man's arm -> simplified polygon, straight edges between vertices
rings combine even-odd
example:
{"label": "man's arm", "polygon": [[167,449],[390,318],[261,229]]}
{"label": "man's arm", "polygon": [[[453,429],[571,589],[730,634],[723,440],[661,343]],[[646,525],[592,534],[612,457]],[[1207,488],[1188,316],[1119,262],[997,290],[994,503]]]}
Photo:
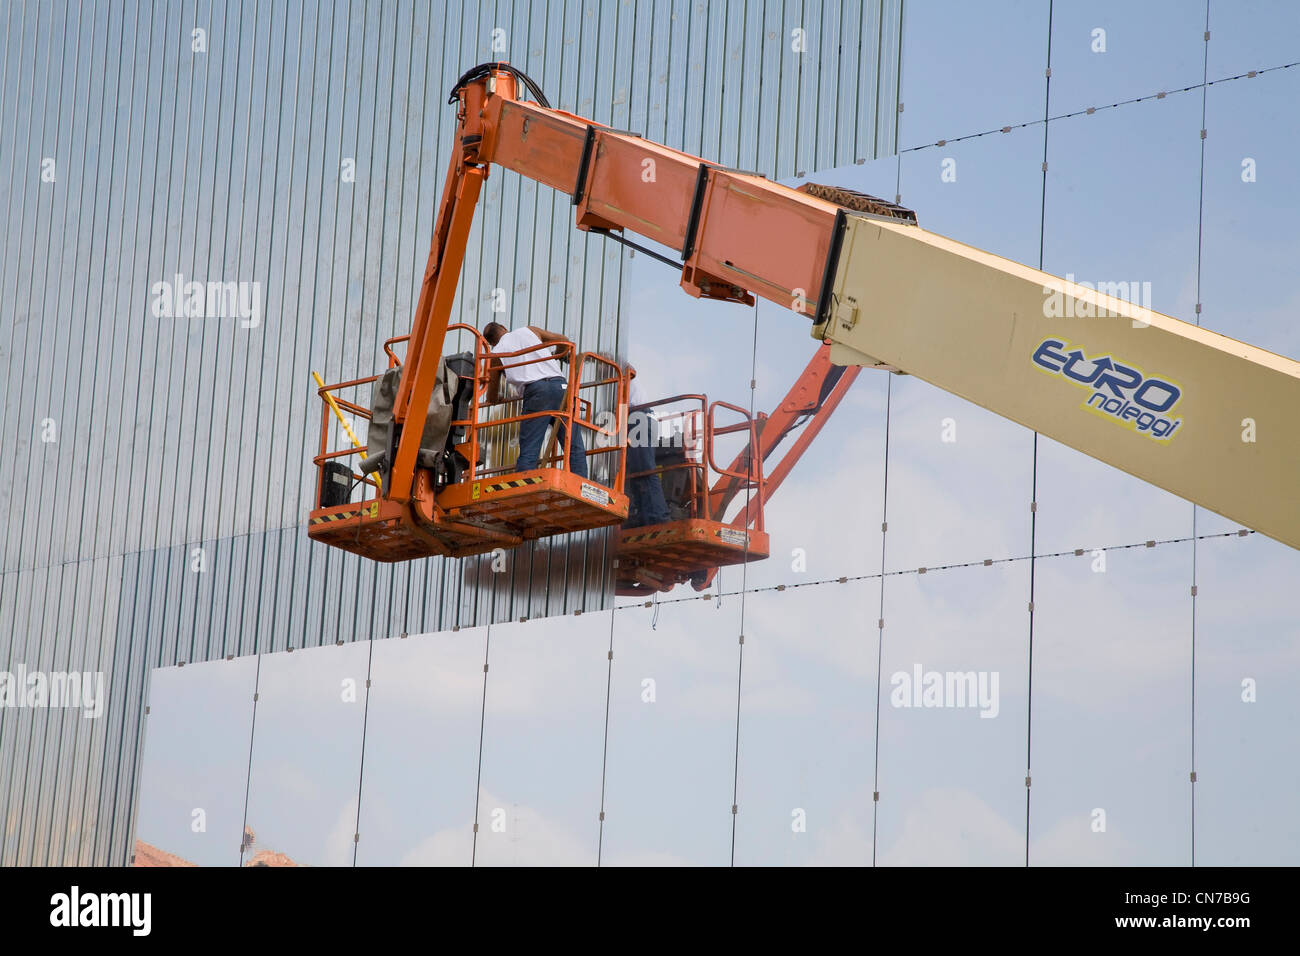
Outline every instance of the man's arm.
{"label": "man's arm", "polygon": [[559,333],[555,333],[541,327],[529,326],[529,329],[544,343],[562,343],[570,341],[567,337]]}
{"label": "man's arm", "polygon": [[[529,326],[530,330],[536,334],[543,344],[574,344],[568,337],[560,333],[556,333],[539,327]],[[576,344],[574,347],[576,352]]]}

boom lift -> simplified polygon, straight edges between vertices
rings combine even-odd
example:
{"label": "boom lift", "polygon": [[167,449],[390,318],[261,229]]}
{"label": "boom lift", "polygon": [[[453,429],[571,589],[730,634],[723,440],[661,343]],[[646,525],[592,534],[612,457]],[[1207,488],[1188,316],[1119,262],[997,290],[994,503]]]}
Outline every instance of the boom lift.
{"label": "boom lift", "polygon": [[[413,376],[414,333],[385,342],[390,369],[383,374],[320,387],[323,402],[316,503],[309,520],[310,537],[375,560],[391,562],[435,555],[463,556],[516,547],[524,540],[621,523],[627,516],[628,500],[622,492],[624,460],[621,423],[602,422],[593,410],[599,405],[621,410],[626,404],[627,375],[614,361],[594,353],[578,352],[571,343],[496,354],[523,364],[548,358],[550,348],[570,366],[565,409],[523,415],[502,401],[490,406],[485,397],[492,353],[477,330],[465,324],[446,325],[445,315],[432,334],[440,343],[424,364],[432,387],[422,402],[415,393],[400,416],[401,385]],[[513,459],[506,447],[522,419],[551,416],[566,429],[563,447],[552,437],[536,469],[519,473],[500,462]],[[368,421],[369,449],[329,450],[330,412],[341,418],[345,411]],[[604,480],[580,478],[565,469],[575,427],[597,439],[586,442],[588,466]],[[471,336],[474,349],[442,360],[441,344],[448,330]],[[372,406],[360,404],[344,394],[367,387],[372,391]],[[411,470],[402,472],[402,450],[410,442]],[[360,477],[342,459],[363,458]],[[405,341],[408,345],[405,365],[393,349]],[[363,502],[351,502],[356,486],[362,487]],[[424,424],[424,428],[402,428],[405,421]]]}
{"label": "boom lift", "polygon": [[[331,463],[323,430],[317,508],[311,513],[311,536],[381,560],[482,551],[542,534],[620,523],[626,515],[620,433],[598,429],[612,460],[605,483],[583,482],[556,468],[480,480],[473,457],[463,481],[438,489],[423,460],[420,429],[402,427],[425,419],[438,382],[449,314],[474,203],[493,163],[570,195],[578,227],[630,244],[628,231],[680,252],[681,287],[690,295],[752,305],[761,296],[808,318],[813,338],[829,343],[830,363],[906,372],[1284,543],[1300,549],[1300,363],[921,229],[888,204],[834,191],[818,194],[791,189],[550,107],[533,82],[507,63],[487,63],[464,73],[448,100],[457,106],[458,132],[416,315],[392,408],[394,441],[372,502],[324,505],[324,466]],[[590,355],[573,355],[567,423],[596,432],[599,427],[577,397],[589,384],[580,369],[601,360]],[[625,401],[626,382],[604,365],[593,382],[603,381]],[[475,436],[483,427],[478,408],[452,424]],[[563,503],[570,517],[548,523],[547,510]],[[753,487],[755,469],[746,464],[744,481]],[[538,102],[520,99],[521,83]]]}
{"label": "boom lift", "polygon": [[[617,593],[628,596],[666,589],[689,580],[698,591],[708,587],[720,567],[767,558],[770,542],[764,530],[764,507],[837,408],[861,369],[831,364],[829,343],[820,347],[775,411],[752,420],[741,408],[725,403],[710,404],[704,395],[680,395],[650,403],[642,408],[656,413],[670,436],[685,434],[696,440],[671,441],[658,449],[654,476],[662,481],[670,512],[669,523],[620,530],[616,537]],[[747,432],[748,441],[726,467],[715,463],[715,439],[735,432]],[[714,420],[720,407],[743,415],[740,423],[718,426]],[[797,437],[770,471],[766,461],[797,431]],[[728,508],[744,495],[744,504],[730,521],[725,518]],[[628,473],[629,482],[642,475]]]}

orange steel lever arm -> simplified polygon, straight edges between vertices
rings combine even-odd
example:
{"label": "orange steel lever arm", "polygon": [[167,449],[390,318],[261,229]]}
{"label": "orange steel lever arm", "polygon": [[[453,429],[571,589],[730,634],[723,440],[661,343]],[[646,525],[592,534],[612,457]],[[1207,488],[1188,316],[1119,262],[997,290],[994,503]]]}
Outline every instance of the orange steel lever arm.
{"label": "orange steel lever arm", "polygon": [[[728,524],[738,529],[748,528],[824,427],[862,370],[860,366],[835,366],[830,361],[830,344],[822,344],[775,412],[756,423],[759,461],[765,461],[796,428],[802,427],[798,437],[782,457],[779,463],[764,475],[761,501],[751,498]],[[724,475],[716,481],[709,494],[709,511],[714,520],[722,521],[727,508],[740,492],[743,483]],[[755,450],[748,446],[737,455],[729,470],[738,473],[747,468],[749,456]],[[695,590],[705,590],[711,585],[717,572],[715,567],[702,579],[693,583]]]}
{"label": "orange steel lever arm", "polygon": [[[739,452],[728,470],[734,474],[746,473],[750,456],[756,453],[756,461],[765,462],[795,429],[802,427],[798,437],[773,469],[763,469],[764,502],[775,492],[825,425],[861,371],[861,367],[835,366],[830,362],[830,344],[822,344],[775,411],[755,423],[758,444],[757,449],[747,446]],[[726,510],[742,489],[744,482],[723,474],[715,483],[709,492],[709,512],[714,521],[723,521]],[[729,524],[742,529],[751,524],[758,509],[748,505]]]}
{"label": "orange steel lever arm", "polygon": [[[483,83],[468,85],[462,93],[458,110],[460,136],[450,162],[406,354],[394,406],[394,420],[423,423],[433,393],[473,215],[488,167],[475,163],[472,135],[468,133],[487,93]],[[423,427],[403,428],[393,459],[388,499],[409,503]],[[513,95],[514,78],[505,73],[497,84],[501,95]]]}
{"label": "orange steel lever arm", "polygon": [[[490,165],[495,164],[570,194],[580,230],[631,231],[681,252],[683,263],[681,285],[692,295],[753,304],[757,295],[809,316],[825,285],[837,206],[766,180],[760,175],[722,168],[685,153],[597,124],[573,114],[517,99],[517,79],[506,69],[494,69],[458,88],[457,132],[394,407],[396,422],[423,421],[433,390],[474,209]],[[410,500],[422,429],[403,427],[394,458],[388,498],[402,503]]]}
{"label": "orange steel lever arm", "polygon": [[678,251],[683,256],[682,287],[692,295],[751,304],[758,295],[809,317],[827,279],[827,265],[838,206],[770,181],[759,175],[716,166],[690,154],[642,139],[639,135],[607,128],[568,113],[495,95],[486,101],[479,157],[571,195],[578,228],[585,230],[621,230],[635,233]]}

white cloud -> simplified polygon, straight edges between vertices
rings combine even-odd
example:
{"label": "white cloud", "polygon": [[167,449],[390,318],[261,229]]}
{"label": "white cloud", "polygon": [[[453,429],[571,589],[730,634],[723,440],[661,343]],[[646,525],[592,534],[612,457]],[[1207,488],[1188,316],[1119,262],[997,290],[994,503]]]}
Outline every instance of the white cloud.
{"label": "white cloud", "polygon": [[923,792],[919,800],[907,807],[900,835],[880,850],[880,862],[885,865],[930,866],[1015,865],[1023,862],[1023,830],[1004,819],[976,794],[960,789],[936,789]]}
{"label": "white cloud", "polygon": [[328,835],[319,857],[325,866],[351,866],[353,861],[354,835],[356,831],[357,815],[357,799],[355,795],[342,806]]}
{"label": "white cloud", "polygon": [[[531,806],[512,804],[485,789],[481,792],[477,854],[474,858],[472,819],[468,819],[461,825],[440,830],[419,841],[401,860],[402,866],[468,866],[473,858],[478,866],[586,866],[595,864],[595,840],[583,840],[557,821],[549,819]],[[505,825],[504,831],[493,830],[493,824],[497,819]]]}

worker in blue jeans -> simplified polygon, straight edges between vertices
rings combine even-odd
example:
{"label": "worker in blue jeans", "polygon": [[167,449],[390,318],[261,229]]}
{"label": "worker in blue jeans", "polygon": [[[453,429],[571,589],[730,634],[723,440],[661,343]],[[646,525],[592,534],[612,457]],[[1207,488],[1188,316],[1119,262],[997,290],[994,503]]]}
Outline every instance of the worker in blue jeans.
{"label": "worker in blue jeans", "polygon": [[[491,404],[500,400],[500,384],[502,377],[522,395],[522,415],[565,409],[567,377],[555,357],[550,344],[569,344],[567,337],[536,327],[527,326],[511,331],[493,321],[483,329],[483,335],[495,355],[516,352],[545,344],[549,346],[522,355],[506,358],[493,358],[489,373],[488,400]],[[557,424],[556,447],[563,450],[566,429],[559,419],[538,416],[520,421],[519,453],[514,470],[520,472],[536,469],[547,427],[553,422]],[[585,452],[580,429],[574,428],[569,457],[569,470],[583,479],[588,476]]]}
{"label": "worker in blue jeans", "polygon": [[657,422],[650,410],[635,410],[648,401],[638,380],[635,368],[628,366],[630,376],[627,457],[627,474],[632,475],[647,472],[651,473],[627,479],[630,501],[629,518],[624,526],[629,528],[663,524],[669,522],[669,514],[660,477],[653,472],[656,467]]}

